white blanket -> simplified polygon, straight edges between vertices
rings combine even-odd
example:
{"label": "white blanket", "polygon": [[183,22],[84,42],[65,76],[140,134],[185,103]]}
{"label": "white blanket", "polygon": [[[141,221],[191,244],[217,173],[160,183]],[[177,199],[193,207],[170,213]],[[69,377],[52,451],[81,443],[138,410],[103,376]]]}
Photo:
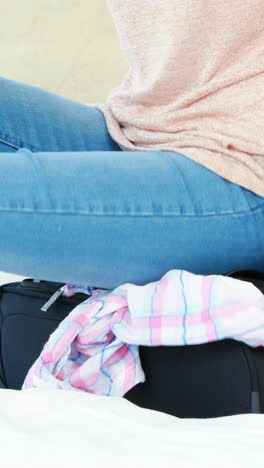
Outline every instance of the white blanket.
{"label": "white blanket", "polygon": [[187,468],[192,467],[209,468],[264,468],[264,415],[244,415],[206,420],[192,419],[179,419],[162,413],[140,408],[122,398],[98,396],[81,392],[47,389],[32,389],[23,391],[7,390],[0,390],[0,458],[1,468],[36,468],[57,467],[61,468],[94,467],[140,467]]}

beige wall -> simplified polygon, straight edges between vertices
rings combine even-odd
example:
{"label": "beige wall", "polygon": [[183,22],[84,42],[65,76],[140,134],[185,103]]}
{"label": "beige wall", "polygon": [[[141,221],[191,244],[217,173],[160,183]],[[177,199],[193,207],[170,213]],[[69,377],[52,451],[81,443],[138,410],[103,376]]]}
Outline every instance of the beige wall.
{"label": "beige wall", "polygon": [[[112,19],[106,5],[106,0],[0,0],[1,23],[0,34],[0,75],[14,80],[28,83],[83,103],[92,102],[103,102],[111,89],[120,82],[127,69],[127,65],[121,51]],[[18,281],[22,277],[4,274],[0,272],[0,284],[5,282]]]}
{"label": "beige wall", "polygon": [[8,78],[38,86],[80,102],[99,102],[104,101],[109,91],[120,82],[128,67],[121,51],[112,18],[106,4],[106,0],[0,0],[1,12],[0,47],[0,75]]}

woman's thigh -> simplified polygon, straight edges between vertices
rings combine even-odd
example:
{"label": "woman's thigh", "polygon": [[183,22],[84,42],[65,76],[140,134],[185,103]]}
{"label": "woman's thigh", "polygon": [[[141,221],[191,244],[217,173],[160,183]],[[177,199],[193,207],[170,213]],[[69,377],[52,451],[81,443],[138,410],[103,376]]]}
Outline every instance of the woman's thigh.
{"label": "woman's thigh", "polygon": [[0,77],[0,152],[13,152],[23,147],[33,151],[121,151],[120,147],[109,135],[103,114],[95,108],[65,98],[38,87]]}
{"label": "woman's thigh", "polygon": [[53,281],[87,284],[91,286],[110,289],[128,282],[142,285],[157,280],[170,269],[183,269],[200,274],[223,274],[236,269],[264,269],[264,199],[239,186],[227,181],[199,164],[178,153],[157,151],[137,152],[114,151],[52,152],[34,152],[23,148],[14,153],[0,153],[0,217],[1,235],[0,270],[20,275]]}

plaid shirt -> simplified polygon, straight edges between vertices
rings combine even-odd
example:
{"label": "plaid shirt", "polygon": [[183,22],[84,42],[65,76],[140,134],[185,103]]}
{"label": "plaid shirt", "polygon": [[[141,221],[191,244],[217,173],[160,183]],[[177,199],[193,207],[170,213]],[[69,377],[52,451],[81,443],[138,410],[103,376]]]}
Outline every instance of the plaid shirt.
{"label": "plaid shirt", "polygon": [[50,337],[39,357],[29,371],[22,388],[26,389],[34,387],[48,386],[54,388],[84,391],[96,394],[121,397],[138,383],[146,381],[139,357],[139,345],[152,346],[176,346],[200,344],[229,338],[241,341],[253,347],[264,345],[264,295],[251,283],[219,275],[204,276],[181,270],[170,270],[158,281],[141,286],[127,283],[112,290],[104,290],[69,284],[65,285],[64,295],[71,296],[80,291],[92,295],[73,309],[71,313],[64,319]]}

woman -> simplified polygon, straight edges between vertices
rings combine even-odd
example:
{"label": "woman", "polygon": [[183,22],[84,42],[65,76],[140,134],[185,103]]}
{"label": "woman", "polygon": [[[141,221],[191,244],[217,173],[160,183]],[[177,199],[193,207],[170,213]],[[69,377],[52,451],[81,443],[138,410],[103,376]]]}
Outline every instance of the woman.
{"label": "woman", "polygon": [[236,269],[264,270],[264,31],[262,23],[264,4],[261,0],[245,0],[241,3],[215,0],[108,0],[122,50],[129,64],[129,70],[121,84],[111,91],[105,104],[81,104],[29,85],[1,78],[0,99],[1,118],[0,175],[1,270],[30,277],[67,283],[82,283],[101,288],[111,289],[128,282],[142,285],[157,280],[170,269],[183,269],[200,274],[223,274]]}

